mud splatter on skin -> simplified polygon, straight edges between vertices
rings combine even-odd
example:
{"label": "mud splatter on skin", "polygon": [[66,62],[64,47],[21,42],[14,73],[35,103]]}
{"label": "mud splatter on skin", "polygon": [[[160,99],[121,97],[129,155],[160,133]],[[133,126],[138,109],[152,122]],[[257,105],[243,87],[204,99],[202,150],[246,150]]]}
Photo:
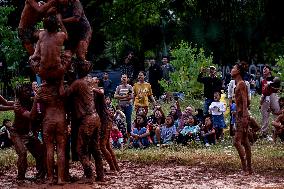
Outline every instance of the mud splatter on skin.
{"label": "mud splatter on skin", "polygon": [[[55,185],[51,187],[45,184],[37,184],[30,181],[20,186],[15,182],[16,172],[14,167],[12,170],[5,171],[3,175],[0,175],[0,184],[1,188],[58,188],[64,188],[68,189],[71,188],[82,189],[97,188],[118,189],[123,188],[128,189],[139,188],[143,189],[144,188],[162,189],[169,188],[203,188],[223,188],[221,189],[238,188],[273,187],[284,188],[284,170],[276,171],[257,172],[250,176],[243,176],[232,170],[224,171],[224,169],[218,169],[202,166],[181,166],[172,164],[170,165],[151,165],[151,166],[129,162],[130,161],[120,161],[119,166],[123,169],[116,175],[109,175],[107,176],[110,180],[103,185],[95,183],[91,185],[86,185],[75,183],[67,184],[63,186],[57,186]],[[73,163],[70,171],[72,176],[79,177],[83,176],[83,172],[79,163]],[[28,176],[34,174],[35,168],[28,170]]]}

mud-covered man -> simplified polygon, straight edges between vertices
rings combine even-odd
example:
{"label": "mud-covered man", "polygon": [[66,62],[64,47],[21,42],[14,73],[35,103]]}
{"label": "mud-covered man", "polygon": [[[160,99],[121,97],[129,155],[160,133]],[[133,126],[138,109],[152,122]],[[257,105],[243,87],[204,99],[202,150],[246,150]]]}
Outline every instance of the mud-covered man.
{"label": "mud-covered man", "polygon": [[42,125],[44,142],[46,146],[47,166],[47,175],[49,184],[54,184],[54,140],[56,144],[57,157],[58,175],[57,179],[57,184],[62,185],[65,181],[65,150],[67,138],[67,127],[66,114],[64,100],[60,95],[58,90],[56,86],[46,83],[41,86],[37,92],[37,94],[35,97],[32,110],[31,115],[32,120],[36,120],[38,115],[38,111],[37,104],[41,104],[43,117]]}
{"label": "mud-covered man", "polygon": [[86,61],[86,56],[90,40],[91,40],[92,30],[89,22],[84,12],[83,7],[80,1],[78,0],[58,0],[60,5],[59,11],[62,16],[62,21],[66,28],[69,36],[69,40],[65,43],[65,50],[68,50],[72,52],[72,54],[76,54],[77,58],[81,61]]}
{"label": "mud-covered man", "polygon": [[51,7],[55,5],[56,1],[57,0],[50,0],[46,3],[43,3],[36,0],[26,0],[24,8],[22,12],[20,22],[18,27],[18,31],[19,37],[22,41],[23,45],[27,51],[30,56],[34,53],[34,43],[36,43],[36,36],[35,38],[36,29],[35,27],[36,23],[40,21],[43,16]]}
{"label": "mud-covered man", "polygon": [[65,92],[65,96],[71,97],[72,104],[72,110],[76,120],[78,129],[77,142],[77,150],[79,158],[84,170],[85,177],[81,182],[88,183],[93,183],[93,172],[89,158],[89,150],[90,150],[95,160],[96,172],[97,176],[95,181],[104,181],[104,175],[101,152],[99,146],[99,137],[100,129],[101,125],[99,116],[95,110],[94,101],[94,96],[93,89],[90,84],[89,79],[87,75],[91,69],[91,64],[86,61],[78,66],[78,73],[79,79],[75,80]]}
{"label": "mud-covered man", "polygon": [[26,179],[25,174],[27,170],[27,150],[32,154],[36,161],[36,165],[37,173],[36,178],[44,178],[45,174],[44,153],[44,147],[36,136],[31,134],[31,128],[30,111],[32,107],[32,102],[31,97],[32,93],[32,89],[30,84],[24,84],[16,87],[16,95],[15,108],[14,112],[15,114],[15,118],[14,123],[12,127],[8,129],[11,135],[11,139],[14,145],[16,152],[18,156],[17,166],[18,170],[18,174],[17,179],[22,180]]}
{"label": "mud-covered man", "polygon": [[[57,16],[53,15],[44,19],[44,22],[43,22],[45,30],[39,33],[39,39],[37,43],[35,53],[29,58],[34,61],[39,61],[39,68],[38,72],[42,79],[49,83],[60,83],[63,88],[63,78],[65,71],[68,66],[65,61],[62,60],[62,48],[65,40],[67,40],[67,33],[65,28],[61,20],[61,16],[59,15]],[[60,25],[61,31],[58,32],[58,25]]]}
{"label": "mud-covered man", "polygon": [[234,146],[235,146],[237,150],[241,160],[242,168],[244,174],[252,174],[251,157],[251,148],[248,136],[249,113],[248,110],[248,101],[249,103],[247,88],[243,78],[246,71],[244,64],[236,64],[231,71],[231,75],[235,81],[236,82],[235,95],[235,100],[237,109],[236,116],[236,128],[234,142]]}

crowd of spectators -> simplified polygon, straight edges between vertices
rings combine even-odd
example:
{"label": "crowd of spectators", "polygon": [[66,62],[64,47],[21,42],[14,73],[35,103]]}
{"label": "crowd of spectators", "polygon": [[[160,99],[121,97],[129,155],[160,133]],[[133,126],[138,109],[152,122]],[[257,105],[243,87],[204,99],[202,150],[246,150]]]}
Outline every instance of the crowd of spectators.
{"label": "crowd of spectators", "polygon": [[[235,101],[235,89],[236,85],[235,80],[231,80],[225,81],[218,77],[216,67],[211,66],[207,68],[202,68],[196,80],[204,85],[204,105],[203,109],[187,106],[182,110],[180,103],[181,98],[175,98],[169,103],[173,103],[168,110],[162,109],[161,105],[163,102],[160,97],[165,93],[159,83],[162,78],[171,83],[170,72],[174,72],[175,68],[171,64],[168,57],[163,57],[160,63],[153,58],[147,62],[146,71],[141,71],[141,66],[136,65],[137,59],[131,51],[125,58],[121,68],[121,83],[117,86],[115,91],[111,91],[113,83],[109,78],[108,72],[103,73],[102,78],[93,78],[96,82],[98,87],[104,91],[105,97],[105,101],[111,114],[113,114],[113,126],[111,133],[110,140],[114,148],[146,148],[151,145],[160,146],[167,146],[176,143],[176,144],[187,145],[198,143],[208,146],[224,141],[224,129],[229,128],[229,135],[233,136],[236,129],[236,117],[237,111]],[[278,136],[284,141],[283,116],[283,106],[284,102],[283,98],[278,98],[277,94],[279,90],[281,81],[277,77],[273,77],[271,73],[271,67],[265,65],[262,78],[259,69],[255,75],[248,75],[245,82],[248,90],[249,104],[252,95],[261,94],[260,104],[260,108],[262,116],[261,126],[259,126],[255,119],[251,116],[250,121],[252,136],[255,137],[255,132],[260,131],[260,137],[270,140],[274,139]],[[2,147],[10,146],[9,137],[5,125],[11,123],[9,120],[4,120],[2,128],[0,129],[1,139],[0,143]],[[269,114],[274,114],[273,131],[269,132]],[[229,109],[229,120],[226,124],[225,113]],[[220,98],[227,94],[228,103]],[[256,141],[252,139],[251,142]]]}

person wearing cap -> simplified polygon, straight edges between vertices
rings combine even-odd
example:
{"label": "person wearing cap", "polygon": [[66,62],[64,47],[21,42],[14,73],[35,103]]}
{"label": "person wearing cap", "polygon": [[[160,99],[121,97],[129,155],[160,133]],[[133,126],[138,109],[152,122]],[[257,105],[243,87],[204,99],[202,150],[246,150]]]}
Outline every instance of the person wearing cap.
{"label": "person wearing cap", "polygon": [[214,101],[214,92],[220,92],[222,88],[222,83],[221,79],[217,77],[216,70],[217,69],[213,66],[210,66],[209,69],[209,76],[205,76],[206,72],[207,69],[202,67],[201,70],[200,74],[198,76],[197,81],[204,84],[204,95],[205,99],[204,106],[204,114],[207,115],[210,104]]}

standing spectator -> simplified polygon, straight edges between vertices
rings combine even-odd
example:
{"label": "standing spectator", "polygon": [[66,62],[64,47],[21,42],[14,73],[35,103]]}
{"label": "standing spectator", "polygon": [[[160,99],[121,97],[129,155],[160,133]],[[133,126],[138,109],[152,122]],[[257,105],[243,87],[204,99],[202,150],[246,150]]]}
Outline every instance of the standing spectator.
{"label": "standing spectator", "polygon": [[255,87],[257,94],[261,95],[261,89],[262,91],[261,83],[262,77],[261,79],[261,74],[259,70],[257,70],[255,80]]}
{"label": "standing spectator", "polygon": [[138,82],[134,84],[133,90],[134,92],[134,104],[136,112],[141,106],[145,111],[145,112],[147,116],[149,104],[149,98],[155,106],[156,103],[152,93],[152,89],[150,84],[144,81],[144,78],[145,76],[143,71],[140,71],[138,75]]}
{"label": "standing spectator", "polygon": [[133,109],[132,105],[133,93],[133,89],[131,85],[127,84],[128,78],[126,74],[123,74],[121,77],[121,85],[118,86],[114,95],[114,98],[118,99],[120,108],[122,110],[126,117],[127,128],[127,132],[130,133],[131,131],[131,121],[132,109]]}
{"label": "standing spectator", "polygon": [[[280,111],[280,109],[278,101],[278,97],[276,91],[265,97],[265,98],[261,104],[262,124],[261,133],[262,131],[262,136],[268,139],[268,140],[272,140],[272,138],[267,136],[268,134],[269,120],[270,112],[272,112],[274,114]],[[263,79],[261,83],[262,89],[262,95],[266,96],[265,95],[264,93],[265,91],[266,85],[272,82],[274,78],[271,73],[271,69],[270,66],[266,65],[263,69]]]}
{"label": "standing spectator", "polygon": [[214,95],[214,103],[213,101],[209,107],[209,110],[212,115],[212,118],[213,126],[216,132],[216,137],[218,141],[221,137],[221,140],[223,140],[223,129],[227,127],[226,126],[224,118],[224,112],[226,111],[226,107],[224,103],[222,102],[220,102],[221,95],[220,92],[215,92]]}
{"label": "standing spectator", "polygon": [[162,67],[162,78],[169,82],[170,80],[170,72],[174,72],[174,68],[169,62],[169,60],[167,56],[164,56],[162,59],[162,64],[163,62],[161,69]]}
{"label": "standing spectator", "polygon": [[200,73],[198,76],[197,81],[204,84],[204,95],[205,99],[204,106],[204,114],[207,115],[208,113],[208,109],[210,105],[214,100],[214,92],[218,91],[219,92],[221,91],[222,87],[222,83],[221,79],[217,77],[216,73],[216,69],[214,66],[210,66],[209,68],[210,72],[209,71],[209,76],[204,76],[204,75],[206,72],[206,68],[202,68]]}
{"label": "standing spectator", "polygon": [[161,87],[159,83],[159,82],[162,78],[162,70],[160,66],[155,60],[156,59],[150,59],[149,76],[149,83],[150,83],[153,90],[153,95],[157,98],[159,98],[161,95]]}
{"label": "standing spectator", "polygon": [[109,78],[109,75],[106,71],[103,75],[102,82],[102,84],[104,91],[105,96],[111,96],[112,90],[111,92],[112,86],[112,82]]}
{"label": "standing spectator", "polygon": [[122,75],[125,74],[127,75],[129,80],[129,84],[133,85],[132,84],[134,83],[134,79],[137,78],[137,77],[139,70],[143,70],[142,66],[139,65],[138,60],[134,55],[134,53],[130,51],[126,57],[125,57],[121,66],[121,73]]}

